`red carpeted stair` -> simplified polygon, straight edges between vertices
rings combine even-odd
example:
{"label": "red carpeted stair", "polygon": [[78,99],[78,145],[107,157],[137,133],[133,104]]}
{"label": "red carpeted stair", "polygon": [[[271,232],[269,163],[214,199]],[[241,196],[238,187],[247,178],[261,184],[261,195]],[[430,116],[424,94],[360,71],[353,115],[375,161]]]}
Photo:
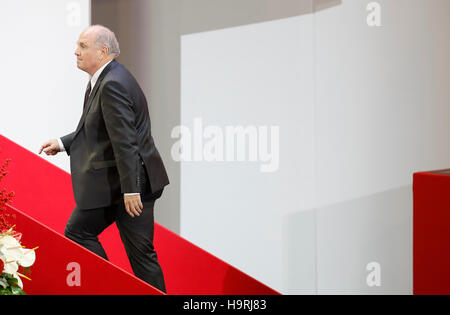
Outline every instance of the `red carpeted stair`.
{"label": "red carpeted stair", "polygon": [[[3,188],[16,193],[12,206],[19,211],[17,217],[17,229],[24,234],[24,246],[40,246],[37,255],[37,262],[33,268],[32,283],[24,282],[26,291],[31,294],[51,294],[66,293],[75,294],[113,293],[122,294],[124,291],[122,287],[132,288],[124,293],[161,294],[160,292],[131,275],[132,272],[115,224],[110,227],[101,235],[100,239],[112,263],[107,262],[63,237],[65,225],[75,205],[72,189],[70,174],[49,163],[42,158],[0,135],[0,161],[10,158],[12,160],[8,168],[9,173],[2,183]],[[265,285],[161,226],[155,224],[155,249],[164,272],[168,294],[271,294],[280,294]],[[66,270],[68,261],[81,262],[83,285],[79,288],[68,287],[66,283],[67,275],[71,272]]]}

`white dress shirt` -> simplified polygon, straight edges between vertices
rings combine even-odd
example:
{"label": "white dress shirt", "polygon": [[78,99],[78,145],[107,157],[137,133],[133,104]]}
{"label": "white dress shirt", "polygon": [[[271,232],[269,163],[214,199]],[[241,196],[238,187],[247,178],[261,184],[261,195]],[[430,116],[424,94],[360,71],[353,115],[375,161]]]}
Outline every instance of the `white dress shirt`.
{"label": "white dress shirt", "polygon": [[[104,65],[94,73],[90,80],[91,86],[91,93],[94,88],[96,83],[97,83],[99,77],[105,68],[112,60],[110,61]],[[58,137],[58,141],[60,152],[64,152],[66,151],[61,139],[59,138]],[[125,193],[124,195],[128,196],[139,195],[141,194],[139,193]]]}

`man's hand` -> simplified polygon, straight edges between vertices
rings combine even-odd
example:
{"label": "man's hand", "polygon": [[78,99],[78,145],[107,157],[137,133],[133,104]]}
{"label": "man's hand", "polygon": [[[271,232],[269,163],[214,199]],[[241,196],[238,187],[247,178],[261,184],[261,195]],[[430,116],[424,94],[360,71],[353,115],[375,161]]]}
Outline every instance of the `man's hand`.
{"label": "man's hand", "polygon": [[58,141],[56,139],[45,142],[43,145],[42,145],[39,151],[39,154],[41,154],[43,150],[47,155],[51,155],[53,156],[59,153],[60,151],[60,149]]}
{"label": "man's hand", "polygon": [[141,199],[140,194],[138,195],[132,195],[130,196],[124,195],[124,201],[126,210],[129,215],[133,218],[136,216],[140,216],[141,212],[142,214],[143,205],[141,201]]}

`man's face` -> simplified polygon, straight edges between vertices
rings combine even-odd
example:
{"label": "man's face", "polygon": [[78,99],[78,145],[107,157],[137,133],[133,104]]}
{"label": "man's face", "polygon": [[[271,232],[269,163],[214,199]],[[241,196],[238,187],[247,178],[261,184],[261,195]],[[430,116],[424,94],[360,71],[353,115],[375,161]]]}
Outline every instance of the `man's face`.
{"label": "man's face", "polygon": [[77,57],[77,64],[78,68],[92,75],[94,74],[100,63],[102,59],[102,48],[95,46],[95,33],[91,31],[88,31],[81,34],[79,39],[77,43],[77,48],[75,54]]}

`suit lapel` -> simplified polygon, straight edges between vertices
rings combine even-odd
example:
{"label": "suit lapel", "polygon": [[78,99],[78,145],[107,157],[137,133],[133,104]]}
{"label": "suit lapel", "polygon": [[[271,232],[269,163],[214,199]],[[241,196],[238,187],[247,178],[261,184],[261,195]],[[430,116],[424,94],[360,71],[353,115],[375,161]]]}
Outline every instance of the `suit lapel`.
{"label": "suit lapel", "polygon": [[87,114],[92,106],[93,100],[95,97],[104,78],[109,71],[117,65],[117,61],[113,60],[106,66],[100,75],[94,87],[91,92],[86,105],[79,123],[74,136],[75,137],[82,128],[84,124]]}

